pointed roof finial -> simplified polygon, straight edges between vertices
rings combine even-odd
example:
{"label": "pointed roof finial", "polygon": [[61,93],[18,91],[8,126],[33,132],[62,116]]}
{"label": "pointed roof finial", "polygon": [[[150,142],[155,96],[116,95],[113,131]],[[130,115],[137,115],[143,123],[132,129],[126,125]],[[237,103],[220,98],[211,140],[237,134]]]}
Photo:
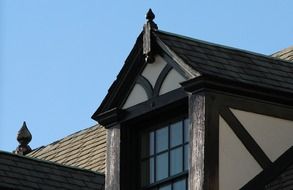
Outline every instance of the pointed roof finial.
{"label": "pointed roof finial", "polygon": [[155,17],[154,12],[153,14],[152,9],[149,9],[146,15],[147,22],[146,23],[144,26],[143,44],[143,55],[144,53],[146,63],[153,63],[155,60],[155,58],[152,51],[153,47],[154,49],[152,41],[153,37],[152,31],[157,31],[158,29],[158,28],[155,22],[153,21]]}
{"label": "pointed roof finial", "polygon": [[153,21],[155,17],[155,15],[152,10],[151,8],[150,8],[147,13],[146,15],[146,19],[149,21]]}
{"label": "pointed roof finial", "polygon": [[24,121],[22,126],[18,132],[17,137],[17,141],[18,141],[20,145],[18,146],[14,152],[14,153],[22,155],[24,155],[32,151],[31,150],[31,149],[29,145],[28,145],[31,140],[32,140],[32,136],[30,132],[27,127],[26,122]]}

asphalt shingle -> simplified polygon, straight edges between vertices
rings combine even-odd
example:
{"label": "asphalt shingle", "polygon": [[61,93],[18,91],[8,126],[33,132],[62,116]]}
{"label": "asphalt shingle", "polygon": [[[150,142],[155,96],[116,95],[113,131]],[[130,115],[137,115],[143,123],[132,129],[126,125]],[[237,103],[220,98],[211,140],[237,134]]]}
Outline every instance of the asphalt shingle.
{"label": "asphalt shingle", "polygon": [[55,163],[51,162],[19,155],[13,154],[6,152],[0,151],[0,189],[39,189],[48,190],[52,189],[71,190],[104,190],[104,176],[103,174],[83,169],[70,167]]}
{"label": "asphalt shingle", "polygon": [[[94,171],[104,173],[105,166],[106,146],[106,131],[103,126],[97,125],[94,126],[75,133],[53,143],[39,148],[34,150],[30,153],[27,156],[55,162],[61,164],[69,166],[73,166],[91,170]],[[96,159],[93,161],[93,157]]]}

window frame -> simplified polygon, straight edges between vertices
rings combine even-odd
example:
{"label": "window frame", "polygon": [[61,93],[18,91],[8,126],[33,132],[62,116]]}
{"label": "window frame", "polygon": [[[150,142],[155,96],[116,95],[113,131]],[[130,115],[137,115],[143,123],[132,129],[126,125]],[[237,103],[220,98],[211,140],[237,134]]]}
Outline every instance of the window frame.
{"label": "window frame", "polygon": [[[120,190],[135,190],[142,189],[140,185],[140,145],[139,136],[142,131],[148,130],[155,127],[155,126],[162,125],[188,117],[188,97],[181,92],[182,88],[178,90],[175,89],[176,93],[170,92],[162,96],[161,98],[157,97],[148,101],[146,104],[151,106],[154,102],[159,101],[159,102],[163,101],[166,105],[157,109],[153,109],[145,112],[145,107],[141,108],[140,109],[141,105],[137,105],[124,111],[128,113],[124,117],[129,119],[123,119],[119,122],[121,135],[120,140]],[[168,103],[170,95],[175,96],[182,96],[182,97]],[[188,171],[187,173],[184,175],[188,175]]]}
{"label": "window frame", "polygon": [[[138,189],[143,190],[156,190],[160,188],[159,186],[162,186],[170,184],[173,190],[173,184],[177,181],[181,181],[179,180],[185,179],[186,189],[188,189],[188,175],[189,171],[185,169],[184,159],[185,155],[184,154],[185,146],[188,145],[189,147],[189,143],[190,138],[186,143],[184,130],[186,124],[185,120],[189,120],[186,113],[184,114],[179,114],[171,118],[165,119],[160,119],[155,122],[148,123],[144,128],[139,131],[138,136],[141,138],[138,138],[138,150],[137,154],[138,162],[138,178],[139,182],[138,185]],[[155,159],[159,155],[165,154],[163,153],[168,153],[168,177],[162,179],[157,181],[155,179],[153,183],[142,186],[141,175],[141,165],[143,160],[147,160],[151,158]],[[163,127],[167,127],[168,131],[168,147],[164,150],[157,153],[156,150],[156,135],[154,135],[154,151],[153,155],[150,155],[142,157],[141,154],[142,141],[141,140],[142,135],[147,133],[154,132],[160,129],[165,128]],[[171,151],[176,149],[182,146],[182,171],[174,175],[171,175],[171,167],[170,163],[171,155]],[[171,147],[171,125],[178,122],[182,122],[182,143],[175,146]],[[156,175],[156,163],[154,160],[154,175]],[[189,163],[187,158],[187,168]]]}

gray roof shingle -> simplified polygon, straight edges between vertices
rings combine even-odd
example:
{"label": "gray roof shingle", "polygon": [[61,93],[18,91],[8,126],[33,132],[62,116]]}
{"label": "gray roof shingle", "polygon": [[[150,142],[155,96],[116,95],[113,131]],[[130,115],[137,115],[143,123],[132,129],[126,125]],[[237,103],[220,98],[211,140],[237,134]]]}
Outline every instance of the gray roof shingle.
{"label": "gray roof shingle", "polygon": [[31,153],[27,154],[27,156],[50,161],[65,165],[77,167],[99,172],[104,173],[105,166],[106,148],[106,131],[103,126],[97,125],[94,126],[75,133],[53,143],[46,146],[41,147],[32,151]]}
{"label": "gray roof shingle", "polygon": [[19,189],[23,190],[30,189],[36,189],[49,190],[53,189],[70,190],[104,190],[104,175],[93,171],[70,167],[50,162],[9,153],[7,152],[0,151],[0,189]]}
{"label": "gray roof shingle", "polygon": [[292,46],[290,47],[289,47],[280,51],[277,52],[271,55],[274,57],[275,57],[289,61],[293,61],[293,46]]}

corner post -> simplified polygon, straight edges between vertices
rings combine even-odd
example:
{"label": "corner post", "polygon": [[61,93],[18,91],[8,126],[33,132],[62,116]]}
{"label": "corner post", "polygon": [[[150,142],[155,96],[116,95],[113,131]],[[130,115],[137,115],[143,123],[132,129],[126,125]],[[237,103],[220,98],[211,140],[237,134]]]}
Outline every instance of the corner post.
{"label": "corner post", "polygon": [[107,130],[107,143],[106,164],[106,172],[105,178],[106,176],[105,185],[105,189],[108,190],[120,190],[120,139],[121,135],[120,130],[120,125],[118,124],[108,129]]}
{"label": "corner post", "polygon": [[204,173],[205,167],[204,169],[205,163],[205,134],[206,118],[205,114],[206,104],[206,98],[204,94],[195,94],[189,93],[189,112],[190,126],[189,130],[190,136],[190,148],[189,167],[190,165],[189,172],[189,190],[204,190]]}

